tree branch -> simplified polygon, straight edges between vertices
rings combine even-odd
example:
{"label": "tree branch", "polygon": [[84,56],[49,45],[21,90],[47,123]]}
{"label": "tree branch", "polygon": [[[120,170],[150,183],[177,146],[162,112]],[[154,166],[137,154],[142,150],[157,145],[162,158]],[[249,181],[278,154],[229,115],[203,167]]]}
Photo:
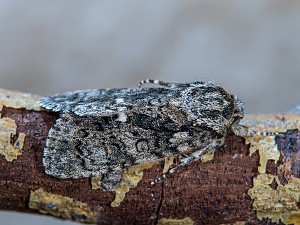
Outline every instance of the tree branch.
{"label": "tree branch", "polygon": [[201,160],[193,162],[180,170],[168,175],[164,182],[151,185],[150,182],[162,175],[163,165],[161,161],[155,163],[128,169],[121,187],[113,192],[105,192],[97,187],[97,178],[67,179],[59,179],[46,175],[42,163],[43,150],[48,132],[59,116],[55,113],[44,111],[35,104],[39,97],[0,89],[0,109],[1,113],[0,126],[0,209],[24,212],[49,214],[60,218],[74,220],[86,223],[113,224],[277,224],[281,222],[287,224],[299,224],[300,170],[300,150],[299,115],[290,114],[280,115],[249,115],[244,119],[244,124],[257,130],[279,131],[278,136],[245,138],[229,135],[226,139],[224,146],[205,155]]}

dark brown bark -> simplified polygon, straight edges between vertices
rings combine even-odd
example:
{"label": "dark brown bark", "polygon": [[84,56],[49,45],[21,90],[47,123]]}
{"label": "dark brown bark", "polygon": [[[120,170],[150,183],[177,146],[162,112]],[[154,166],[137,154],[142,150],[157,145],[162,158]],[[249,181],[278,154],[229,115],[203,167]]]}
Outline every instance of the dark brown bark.
{"label": "dark brown bark", "polygon": [[[191,163],[173,174],[168,175],[165,181],[151,186],[150,182],[162,174],[163,165],[160,161],[151,168],[144,171],[144,176],[141,182],[127,193],[123,202],[115,208],[110,205],[114,198],[115,193],[98,190],[92,190],[90,178],[70,180],[58,179],[45,174],[42,164],[42,158],[43,150],[48,131],[59,115],[48,112],[9,108],[3,107],[1,117],[9,117],[17,123],[17,133],[21,132],[27,134],[21,156],[12,162],[6,161],[2,155],[0,159],[0,209],[24,212],[38,213],[38,211],[28,208],[30,192],[40,188],[51,193],[69,197],[75,200],[87,203],[92,210],[97,212],[97,220],[99,224],[157,224],[161,218],[181,219],[189,217],[197,224],[230,224],[239,221],[243,221],[247,224],[272,224],[267,220],[258,220],[252,206],[253,201],[247,192],[253,185],[253,178],[259,174],[258,169],[260,157],[258,151],[249,156],[249,145],[245,145],[245,138],[232,136],[227,136],[225,146],[217,150],[212,161],[203,163],[199,160]],[[269,160],[266,173],[277,174],[277,165]],[[293,168],[292,173],[299,178],[299,169]],[[279,140],[284,145],[284,140]]]}

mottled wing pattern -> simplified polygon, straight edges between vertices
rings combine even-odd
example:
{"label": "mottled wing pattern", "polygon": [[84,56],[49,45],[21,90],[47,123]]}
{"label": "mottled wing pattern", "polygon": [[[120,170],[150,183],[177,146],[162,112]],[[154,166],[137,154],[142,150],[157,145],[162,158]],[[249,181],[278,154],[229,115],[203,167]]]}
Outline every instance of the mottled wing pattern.
{"label": "mottled wing pattern", "polygon": [[195,82],[196,83],[178,85],[171,88],[125,89],[104,89],[69,92],[40,99],[40,106],[53,111],[60,112],[60,117],[49,132],[44,153],[43,163],[47,174],[61,178],[71,178],[88,177],[123,169],[127,167],[152,161],[168,156],[184,152],[195,152],[199,155],[201,151],[214,144],[216,140],[222,139],[234,121],[235,100],[233,96],[229,94],[221,87],[211,83]]}
{"label": "mottled wing pattern", "polygon": [[165,105],[170,97],[179,90],[170,90],[163,88],[137,89],[101,89],[81,90],[72,92],[68,92],[42,98],[40,101],[41,106],[47,109],[58,112],[73,112],[77,115],[82,116],[105,116],[127,110],[131,111],[137,108],[147,107],[148,108],[153,106],[158,107]]}

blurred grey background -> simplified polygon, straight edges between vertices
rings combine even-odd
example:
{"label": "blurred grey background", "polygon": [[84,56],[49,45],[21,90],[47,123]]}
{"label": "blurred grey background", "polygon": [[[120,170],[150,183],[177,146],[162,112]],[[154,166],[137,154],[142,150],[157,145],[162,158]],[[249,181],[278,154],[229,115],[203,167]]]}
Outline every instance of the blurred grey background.
{"label": "blurred grey background", "polygon": [[[226,1],[178,0],[154,0],[150,1],[130,0],[123,1],[109,0],[75,0],[71,1],[63,0],[28,0],[24,1],[10,0],[0,0],[0,87],[43,95],[70,90],[93,88],[122,87],[135,87],[141,79],[154,78],[166,81],[181,82],[189,82],[199,80],[212,80],[222,85],[230,92],[238,95],[244,100],[247,113],[284,112],[293,105],[300,103],[300,1],[290,1],[274,0],[264,1],[258,0],[246,1],[230,0]],[[12,225],[17,224],[73,224],[48,217],[21,214],[17,215],[1,211],[0,216],[0,224]]]}

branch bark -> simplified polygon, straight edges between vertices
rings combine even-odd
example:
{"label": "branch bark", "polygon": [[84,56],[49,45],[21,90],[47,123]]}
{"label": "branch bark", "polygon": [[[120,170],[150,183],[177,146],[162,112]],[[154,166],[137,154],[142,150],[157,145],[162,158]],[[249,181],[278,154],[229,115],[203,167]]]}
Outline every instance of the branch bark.
{"label": "branch bark", "polygon": [[211,160],[206,162],[199,161],[193,162],[173,174],[168,175],[164,182],[151,185],[151,181],[161,176],[163,168],[163,162],[156,162],[151,168],[145,169],[142,180],[128,191],[122,201],[112,207],[115,196],[115,192],[105,192],[100,189],[92,189],[91,178],[73,179],[59,179],[46,175],[42,163],[43,151],[47,135],[50,128],[59,116],[58,114],[41,110],[35,103],[39,96],[25,95],[21,93],[0,90],[0,101],[1,119],[0,126],[0,187],[0,209],[34,213],[44,213],[66,219],[70,219],[86,223],[111,224],[260,224],[299,223],[300,171],[300,148],[299,115],[248,115],[244,122],[247,126],[251,126],[255,129],[282,132],[275,137],[267,137],[245,138],[229,135],[223,147],[216,149]]}

